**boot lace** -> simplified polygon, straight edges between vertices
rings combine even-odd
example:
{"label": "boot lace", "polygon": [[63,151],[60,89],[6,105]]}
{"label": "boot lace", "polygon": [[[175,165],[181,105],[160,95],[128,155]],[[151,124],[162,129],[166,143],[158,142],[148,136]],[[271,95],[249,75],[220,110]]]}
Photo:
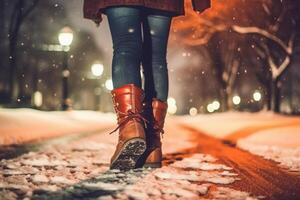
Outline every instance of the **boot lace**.
{"label": "boot lace", "polygon": [[143,117],[142,112],[133,112],[132,110],[128,110],[128,111],[129,112],[125,113],[120,112],[124,115],[125,115],[121,121],[119,121],[118,125],[114,130],[109,133],[110,134],[114,133],[115,132],[128,122],[133,119],[137,119],[143,122],[144,126],[146,126],[149,121],[145,118]]}

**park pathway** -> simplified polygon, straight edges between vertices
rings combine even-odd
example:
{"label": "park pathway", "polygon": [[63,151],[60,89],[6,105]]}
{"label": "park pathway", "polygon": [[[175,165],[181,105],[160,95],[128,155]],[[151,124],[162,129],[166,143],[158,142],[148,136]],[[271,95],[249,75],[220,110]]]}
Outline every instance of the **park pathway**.
{"label": "park pathway", "polygon": [[181,125],[175,118],[167,122],[163,139],[164,145],[164,166],[159,169],[138,169],[125,172],[114,170],[109,170],[109,159],[114,150],[114,145],[117,139],[117,134],[109,135],[108,133],[113,127],[105,129],[96,133],[84,133],[56,138],[24,145],[1,147],[0,152],[1,159],[0,164],[0,199],[167,199],[227,199],[240,200],[245,199],[249,200],[256,199],[300,199],[300,180],[299,176],[279,167],[276,163],[264,159],[237,148],[229,142],[216,139],[185,125]]}

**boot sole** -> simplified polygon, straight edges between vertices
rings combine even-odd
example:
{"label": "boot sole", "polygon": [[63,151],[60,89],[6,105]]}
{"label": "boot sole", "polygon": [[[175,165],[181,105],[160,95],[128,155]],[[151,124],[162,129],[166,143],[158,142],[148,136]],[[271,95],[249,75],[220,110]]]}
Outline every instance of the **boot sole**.
{"label": "boot sole", "polygon": [[111,163],[110,169],[128,170],[136,168],[136,164],[138,160],[144,153],[146,149],[146,143],[144,139],[140,138],[135,138],[126,142],[123,146],[115,160]]}

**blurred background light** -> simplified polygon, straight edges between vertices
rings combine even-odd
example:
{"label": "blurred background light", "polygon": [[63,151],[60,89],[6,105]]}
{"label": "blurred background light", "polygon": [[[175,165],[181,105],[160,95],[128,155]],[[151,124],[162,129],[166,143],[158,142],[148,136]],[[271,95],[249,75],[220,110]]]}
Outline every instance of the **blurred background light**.
{"label": "blurred background light", "polygon": [[261,93],[259,91],[255,91],[253,94],[253,99],[256,101],[260,101],[262,97]]}
{"label": "blurred background light", "polygon": [[34,106],[39,107],[41,107],[43,102],[43,97],[41,92],[37,91],[35,93],[34,91],[33,98],[33,102]]}
{"label": "blurred background light", "polygon": [[212,103],[214,110],[219,110],[220,108],[220,102],[216,100]]}
{"label": "blurred background light", "polygon": [[233,96],[232,100],[234,105],[239,105],[241,103],[241,99],[240,96],[236,95],[234,96]]}
{"label": "blurred background light", "polygon": [[176,100],[172,97],[169,97],[167,101],[168,105],[168,113],[174,115],[172,114],[176,114],[177,110]]}
{"label": "blurred background light", "polygon": [[193,107],[191,109],[190,107],[189,114],[192,116],[196,116],[198,112],[197,108]]}
{"label": "blurred background light", "polygon": [[215,111],[214,108],[213,104],[208,104],[207,106],[207,110],[210,114],[211,113]]}
{"label": "blurred background light", "polygon": [[63,46],[70,46],[73,40],[73,31],[68,27],[64,27],[60,32],[58,37],[59,41],[59,43]]}
{"label": "blurred background light", "polygon": [[110,91],[113,90],[113,83],[111,79],[107,79],[109,80],[106,80],[105,85],[106,89]]}
{"label": "blurred background light", "polygon": [[104,68],[103,64],[99,63],[96,63],[91,66],[91,71],[94,76],[99,77],[103,74]]}

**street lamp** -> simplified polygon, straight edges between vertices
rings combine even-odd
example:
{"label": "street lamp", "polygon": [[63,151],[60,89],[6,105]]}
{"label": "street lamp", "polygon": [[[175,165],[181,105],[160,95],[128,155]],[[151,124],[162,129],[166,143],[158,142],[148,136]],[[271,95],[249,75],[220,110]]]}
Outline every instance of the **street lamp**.
{"label": "street lamp", "polygon": [[71,105],[71,101],[69,98],[68,81],[70,74],[70,72],[68,68],[68,51],[70,50],[70,46],[73,40],[73,33],[72,29],[68,27],[64,27],[60,32],[58,36],[58,38],[59,42],[62,47],[63,55],[63,59],[62,78],[62,108],[63,110],[67,110],[70,109]]}
{"label": "street lamp", "polygon": [[99,63],[94,63],[91,67],[91,71],[94,76],[99,77],[103,74],[104,68],[103,64]]}
{"label": "street lamp", "polygon": [[58,37],[60,45],[64,46],[62,47],[66,47],[70,46],[73,40],[73,33],[72,29],[68,27],[65,27],[62,29],[61,30]]}

